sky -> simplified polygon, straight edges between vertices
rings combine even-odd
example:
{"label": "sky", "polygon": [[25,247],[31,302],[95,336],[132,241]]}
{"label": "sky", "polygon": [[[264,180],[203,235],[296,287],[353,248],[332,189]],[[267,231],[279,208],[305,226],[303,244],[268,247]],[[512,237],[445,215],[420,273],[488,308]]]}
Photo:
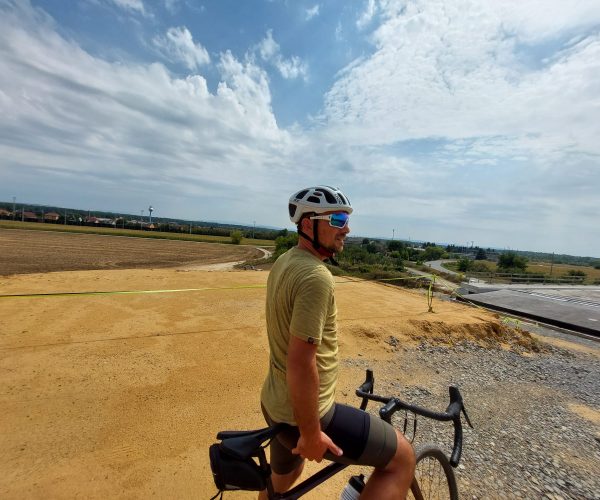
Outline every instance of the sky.
{"label": "sky", "polygon": [[365,0],[361,1],[223,0],[0,0],[0,200],[139,214],[152,205],[156,216],[294,229],[287,215],[287,201],[295,190],[321,184],[339,187],[352,201],[351,235],[415,240],[600,257],[600,0]]}

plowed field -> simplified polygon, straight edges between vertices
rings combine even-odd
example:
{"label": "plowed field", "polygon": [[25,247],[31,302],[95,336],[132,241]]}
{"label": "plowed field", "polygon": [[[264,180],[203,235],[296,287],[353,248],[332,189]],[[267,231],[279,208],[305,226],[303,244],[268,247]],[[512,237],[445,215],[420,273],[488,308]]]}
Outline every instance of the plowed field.
{"label": "plowed field", "polygon": [[263,256],[262,252],[251,246],[238,246],[227,244],[152,239],[38,231],[0,229],[0,275],[77,270],[110,269],[162,268],[186,265],[203,265],[216,263],[241,261],[259,258]]}

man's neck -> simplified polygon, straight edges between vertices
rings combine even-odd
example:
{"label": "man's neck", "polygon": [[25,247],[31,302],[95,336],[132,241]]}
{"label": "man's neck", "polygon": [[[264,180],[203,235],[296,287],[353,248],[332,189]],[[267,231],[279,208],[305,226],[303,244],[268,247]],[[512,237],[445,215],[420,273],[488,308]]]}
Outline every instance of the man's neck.
{"label": "man's neck", "polygon": [[297,248],[307,251],[319,259],[323,261],[328,257],[322,255],[313,247],[311,242],[300,236],[298,241]]}

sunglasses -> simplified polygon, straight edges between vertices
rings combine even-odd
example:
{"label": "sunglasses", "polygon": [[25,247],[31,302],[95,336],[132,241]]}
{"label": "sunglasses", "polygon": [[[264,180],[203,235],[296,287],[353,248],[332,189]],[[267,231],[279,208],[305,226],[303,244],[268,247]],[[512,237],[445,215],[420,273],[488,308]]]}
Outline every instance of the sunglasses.
{"label": "sunglasses", "polygon": [[335,213],[327,215],[310,216],[310,219],[313,220],[317,219],[320,220],[327,220],[330,226],[337,228],[344,228],[348,224],[349,218],[349,214],[343,212]]}

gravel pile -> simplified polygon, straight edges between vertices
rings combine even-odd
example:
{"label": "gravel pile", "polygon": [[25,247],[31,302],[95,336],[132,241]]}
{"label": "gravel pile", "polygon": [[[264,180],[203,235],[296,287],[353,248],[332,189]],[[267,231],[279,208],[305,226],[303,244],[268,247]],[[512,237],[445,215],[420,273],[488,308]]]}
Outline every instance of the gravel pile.
{"label": "gravel pile", "polygon": [[[474,430],[465,426],[463,457],[456,472],[462,499],[484,499],[495,498],[600,499],[600,365],[598,356],[584,352],[569,351],[548,346],[543,353],[527,353],[485,348],[471,342],[464,341],[451,347],[423,343],[415,348],[404,348],[396,342],[395,363],[381,363],[374,366],[376,378],[376,394],[396,395],[406,400],[432,409],[444,410],[448,402],[447,386],[451,384],[459,386]],[[436,443],[449,454],[453,436],[451,424],[433,423],[419,417],[414,443]],[[432,373],[425,383],[414,385],[399,382],[409,380],[411,373]],[[412,437],[413,422],[409,420],[406,437]],[[403,414],[395,424],[402,429]],[[590,343],[593,349],[598,350],[598,344]],[[350,363],[363,366],[361,360]]]}

